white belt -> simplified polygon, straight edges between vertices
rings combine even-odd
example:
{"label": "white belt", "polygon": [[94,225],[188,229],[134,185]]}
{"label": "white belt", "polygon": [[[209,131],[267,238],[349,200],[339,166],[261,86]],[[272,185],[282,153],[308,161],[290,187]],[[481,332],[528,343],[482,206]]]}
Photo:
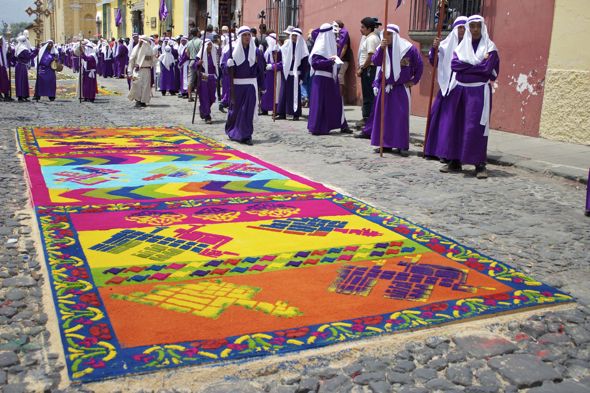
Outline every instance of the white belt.
{"label": "white belt", "polygon": [[334,75],[332,73],[325,71],[315,71],[314,74],[315,75],[327,77],[333,79],[334,79]]}
{"label": "white belt", "polygon": [[255,90],[255,101],[254,114],[253,118],[255,122],[258,120],[258,85],[257,78],[234,78],[234,84],[237,85],[250,85],[254,86]]}
{"label": "white belt", "polygon": [[96,76],[96,69],[90,69],[85,71],[89,72],[88,73],[88,77],[91,78],[95,78]]}
{"label": "white belt", "polygon": [[[289,75],[294,76],[295,75],[294,71],[290,71],[289,74]],[[300,75],[300,73],[298,70],[297,75]]]}
{"label": "white belt", "polygon": [[458,86],[471,87],[478,87],[485,86],[484,91],[484,104],[480,121],[480,125],[485,126],[484,136],[489,136],[489,125],[491,106],[491,87],[489,81],[485,82],[480,82],[466,83],[457,81]]}

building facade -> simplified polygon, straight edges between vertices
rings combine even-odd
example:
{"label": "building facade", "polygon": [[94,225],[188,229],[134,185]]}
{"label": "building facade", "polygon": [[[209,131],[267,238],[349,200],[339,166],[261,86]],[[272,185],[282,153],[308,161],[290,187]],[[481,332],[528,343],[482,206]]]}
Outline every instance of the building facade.
{"label": "building facade", "polygon": [[95,36],[96,30],[95,12],[96,10],[96,0],[45,0],[44,5],[51,13],[49,17],[43,17],[43,41],[52,39],[58,42],[68,42],[81,35],[86,38]]}
{"label": "building facade", "polygon": [[[485,17],[491,37],[498,47],[501,60],[500,76],[494,85],[494,98],[491,124],[493,128],[528,136],[541,137],[583,144],[590,144],[590,79],[590,53],[579,49],[579,40],[590,35],[590,10],[587,0],[448,0],[451,15],[480,13]],[[377,16],[384,21],[384,0],[325,0],[321,1],[299,0],[281,0],[279,22],[281,32],[288,25],[298,25],[304,32],[336,19],[342,20],[351,35],[353,53],[357,53],[360,40],[360,20],[367,16]],[[412,114],[426,117],[432,73],[426,56],[435,34],[435,10],[428,9],[428,0],[406,0],[395,10],[396,1],[390,1],[389,21],[400,26],[402,36],[411,39],[422,52],[425,68],[421,83],[412,88]],[[276,3],[272,0],[242,0],[243,24],[258,26],[260,10],[265,10],[270,21],[277,14],[272,10]],[[359,104],[361,96],[360,82],[351,66],[347,74],[348,90],[346,102]]]}

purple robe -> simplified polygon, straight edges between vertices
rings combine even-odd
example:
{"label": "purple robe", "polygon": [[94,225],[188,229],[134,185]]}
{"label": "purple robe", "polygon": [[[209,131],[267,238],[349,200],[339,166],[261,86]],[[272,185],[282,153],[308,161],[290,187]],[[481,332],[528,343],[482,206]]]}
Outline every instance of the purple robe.
{"label": "purple robe", "polygon": [[[417,85],[422,75],[423,69],[423,65],[419,51],[413,45],[402,58],[409,60],[409,65],[402,66],[398,80],[394,81],[393,70],[390,76],[386,81],[386,85],[394,85],[389,93],[386,93],[380,88],[374,102],[373,115],[371,133],[371,144],[374,146],[380,146],[381,101],[381,94],[385,93],[385,117],[383,135],[383,146],[386,148],[394,148],[402,150],[409,150],[409,133],[410,105],[411,101],[410,90],[405,84],[411,82]],[[383,62],[383,51],[380,46],[372,58],[374,65],[381,66]],[[381,70],[375,80],[381,82]],[[391,46],[387,49],[391,54]],[[402,61],[396,59],[392,61]]]}
{"label": "purple robe", "polygon": [[[209,74],[206,80],[201,79],[198,84],[199,110],[201,119],[206,120],[211,120],[211,107],[214,103],[216,99],[215,95],[216,91],[216,82],[215,65],[211,54],[207,54],[207,57]],[[204,71],[204,67],[200,66],[201,76]],[[196,58],[200,60],[200,56]]]}
{"label": "purple robe", "polygon": [[[302,109],[301,104],[301,87],[297,86],[299,92],[297,96],[298,103],[296,112],[294,109],[294,75],[289,75],[287,79],[283,77],[281,87],[279,103],[277,111],[281,116],[290,115],[298,118],[301,114]],[[298,68],[297,72],[299,72],[299,81],[303,81],[309,71],[309,64],[308,57],[304,57],[301,61],[301,63]],[[283,63],[283,74],[286,72],[294,72],[293,68],[294,66],[296,45],[293,45],[293,55],[291,64],[286,70]]]}
{"label": "purple robe", "polygon": [[116,58],[117,62],[117,66],[116,77],[124,77],[126,74],[126,66],[128,62],[128,48],[123,44],[119,44],[118,51]]}
{"label": "purple robe", "polygon": [[[459,84],[455,87],[458,107],[463,109],[461,116],[457,120],[458,129],[456,139],[448,142],[453,144],[452,152],[457,154],[448,159],[459,160],[462,164],[483,165],[487,159],[487,148],[488,138],[485,134],[486,127],[480,124],[484,105],[484,89],[490,89],[490,112],[491,110],[491,85],[487,82],[496,80],[499,73],[500,60],[497,51],[493,51],[482,63],[475,65],[461,62],[454,53],[451,68],[456,74],[456,78]],[[475,52],[480,40],[473,42]],[[481,84],[478,86],[463,86],[462,83],[469,84]]]}
{"label": "purple robe", "polygon": [[[0,94],[8,95],[10,87],[10,81],[8,77],[8,68],[10,64],[11,59],[10,48],[9,49],[6,56],[6,64],[4,64],[4,60],[0,54]],[[0,46],[0,53],[2,53],[2,46]]]}
{"label": "purple robe", "polygon": [[[311,86],[308,125],[309,132],[314,135],[324,135],[329,134],[331,130],[347,128],[346,120],[344,119],[343,112],[342,98],[340,93],[337,75],[335,80],[332,76],[334,61],[318,55],[313,55],[311,67],[317,72],[312,77]],[[319,75],[318,72],[331,74],[330,76],[324,75]]]}
{"label": "purple robe", "polygon": [[[284,81],[282,74],[282,54],[279,49],[277,53],[277,60],[275,64],[274,60],[273,55],[266,56],[265,60],[267,64],[273,64],[273,69],[265,71],[265,88],[266,92],[262,95],[261,102],[261,110],[265,112],[273,111],[273,100],[275,93],[274,91],[275,85],[274,86],[275,71],[276,68],[276,72],[277,78],[281,78],[281,85]],[[279,98],[279,90],[276,93],[276,100],[278,104]]]}
{"label": "purple robe", "polygon": [[180,68],[179,70],[178,65],[179,55],[178,50],[173,47],[171,50],[171,52],[175,60],[173,66],[172,64],[172,68],[174,75],[174,87],[172,90],[173,94],[174,93],[178,92],[180,87]]}
{"label": "purple robe", "polygon": [[82,97],[85,99],[94,100],[96,96],[97,84],[96,73],[97,62],[95,56],[86,56],[84,53],[82,56],[83,61],[86,61],[86,66],[84,67],[82,85]]}
{"label": "purple robe", "polygon": [[114,76],[114,62],[112,58],[107,59],[106,57],[104,60],[103,78],[109,78]]}
{"label": "purple robe", "polygon": [[[184,72],[188,73],[188,65],[189,57],[187,52],[185,51],[186,52],[180,55],[178,67],[179,69],[179,79],[180,77],[179,86],[179,93],[182,95],[186,95],[188,86],[185,89],[185,83],[184,85],[185,78],[189,78],[187,74],[186,76]],[[187,70],[185,71],[185,66],[186,64],[187,66]],[[188,85],[188,80],[187,79],[187,83]]]}
{"label": "purple robe", "polygon": [[[457,139],[458,135],[457,119],[462,118],[463,114],[463,109],[459,104],[459,95],[456,89],[453,89],[445,96],[439,91],[434,101],[430,114],[430,120],[427,139],[424,151],[426,156],[441,158],[450,160],[453,157],[457,158],[460,152],[456,151],[458,144],[451,142]],[[434,51],[430,50],[429,60],[432,65],[434,64]]]}
{"label": "purple robe", "polygon": [[72,55],[72,68],[74,73],[78,73],[80,69],[80,60],[79,56]]}
{"label": "purple robe", "polygon": [[588,216],[590,216],[590,169],[589,171],[587,187],[586,203],[585,214]]}
{"label": "purple robe", "polygon": [[51,67],[51,62],[54,60],[55,56],[51,54],[46,51],[40,59],[37,71],[37,77],[35,85],[35,97],[41,97],[45,96],[53,98],[56,96],[56,75],[55,71]]}
{"label": "purple robe", "polygon": [[175,63],[170,64],[170,69],[166,68],[162,62],[160,62],[159,90],[165,92],[169,92],[176,91],[175,72],[174,73]]}
{"label": "purple robe", "polygon": [[[256,86],[252,84],[238,84],[247,79],[255,79],[258,89],[263,88],[264,78],[264,69],[265,65],[262,53],[257,48],[256,53],[256,63],[251,68],[246,56],[246,60],[238,66],[233,67],[234,71],[233,102],[228,112],[227,121],[225,126],[225,130],[230,139],[241,142],[251,140],[253,132],[253,122],[258,99],[256,92]],[[226,62],[230,55],[229,50],[224,56]],[[248,52],[248,48],[244,48],[246,55]],[[250,45],[254,45],[253,40]]]}
{"label": "purple robe", "polygon": [[33,59],[37,51],[36,49],[32,52],[26,49],[21,51],[19,55],[16,58],[15,74],[15,78],[16,96],[19,98],[28,98],[30,95],[29,90],[28,69],[31,59]]}
{"label": "purple robe", "polygon": [[222,55],[222,62],[221,60],[220,65],[222,76],[221,85],[222,83],[222,97],[220,105],[225,107],[229,107],[230,95],[230,77],[228,69],[226,65],[229,55],[227,51],[226,53]]}

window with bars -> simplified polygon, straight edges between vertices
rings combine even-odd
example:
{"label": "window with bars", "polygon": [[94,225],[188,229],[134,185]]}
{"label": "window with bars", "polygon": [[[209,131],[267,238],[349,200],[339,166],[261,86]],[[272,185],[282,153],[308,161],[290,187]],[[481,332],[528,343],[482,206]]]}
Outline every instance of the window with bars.
{"label": "window with bars", "polygon": [[411,0],[409,35],[411,39],[420,43],[423,52],[427,53],[437,33],[439,18],[439,14],[441,1],[445,1],[445,13],[443,23],[443,37],[446,36],[452,27],[453,21],[459,16],[483,15],[484,4],[485,0]]}
{"label": "window with bars", "polygon": [[281,34],[289,26],[299,26],[299,16],[301,4],[301,0],[267,0],[266,7],[266,18],[265,22],[268,30],[276,30],[277,15],[278,17],[278,30]]}

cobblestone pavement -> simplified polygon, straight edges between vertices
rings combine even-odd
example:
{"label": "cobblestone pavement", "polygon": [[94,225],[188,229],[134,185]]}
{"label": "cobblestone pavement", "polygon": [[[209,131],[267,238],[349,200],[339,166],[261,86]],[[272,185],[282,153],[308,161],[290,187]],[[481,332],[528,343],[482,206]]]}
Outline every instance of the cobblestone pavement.
{"label": "cobblestone pavement", "polygon": [[[306,122],[281,121],[276,123],[264,116],[257,126],[252,147],[235,146],[286,169],[324,183],[385,210],[403,216],[516,267],[579,298],[579,303],[570,307],[519,314],[424,331],[357,342],[345,348],[334,347],[286,357],[206,369],[181,369],[143,376],[134,376],[98,384],[70,386],[65,376],[63,357],[51,309],[43,309],[43,303],[52,301],[43,276],[43,259],[36,251],[32,212],[27,209],[27,192],[14,135],[14,127],[27,125],[72,126],[185,125],[224,142],[224,115],[214,109],[214,124],[190,126],[190,106],[185,100],[157,95],[148,109],[135,109],[124,95],[99,98],[95,104],[58,100],[54,103],[0,104],[1,219],[0,224],[0,284],[0,388],[5,392],[64,390],[71,391],[178,391],[235,392],[471,392],[590,392],[590,308],[584,305],[590,302],[590,219],[583,216],[585,191],[581,184],[508,167],[490,166],[490,179],[477,181],[471,173],[445,175],[438,172],[439,164],[413,155],[408,158],[391,155],[381,158],[372,153],[367,141],[338,134],[316,138],[306,133]],[[124,80],[99,81],[107,88],[127,94]]]}

